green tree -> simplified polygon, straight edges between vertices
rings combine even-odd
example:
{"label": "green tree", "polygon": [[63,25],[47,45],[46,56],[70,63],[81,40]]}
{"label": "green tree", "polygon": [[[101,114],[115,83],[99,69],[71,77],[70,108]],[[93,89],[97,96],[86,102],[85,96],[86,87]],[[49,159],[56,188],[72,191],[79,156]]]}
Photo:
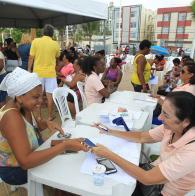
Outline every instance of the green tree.
{"label": "green tree", "polygon": [[73,41],[74,43],[78,43],[82,41],[84,39],[84,35],[82,30],[81,29],[77,29],[73,35]]}
{"label": "green tree", "polygon": [[0,42],[3,42],[5,40],[2,40],[2,33],[5,39],[6,36],[7,37],[11,36],[10,35],[10,29],[8,28],[0,28],[0,34],[1,34],[0,38]]}
{"label": "green tree", "polygon": [[195,0],[191,2],[193,3],[191,4],[192,8],[192,13],[195,20]]}
{"label": "green tree", "polygon": [[[23,33],[30,33],[30,29],[26,28],[0,28],[0,34],[4,33],[2,34],[4,34],[4,39],[8,37],[12,37],[13,39],[16,43],[20,43],[21,37]],[[36,29],[36,37],[41,37],[42,33],[42,30],[40,29]],[[2,42],[2,36],[0,36],[0,42]]]}
{"label": "green tree", "polygon": [[92,37],[94,35],[99,35],[101,34],[100,31],[101,24],[100,21],[95,21],[93,22],[85,23],[81,25],[81,27],[83,31],[83,36],[89,39],[89,45],[91,45]]}
{"label": "green tree", "polygon": [[[22,33],[26,33],[29,32],[29,29],[15,28],[0,28],[0,33],[3,33],[4,34],[4,38],[8,37],[12,37],[15,42],[18,43],[19,43],[21,39]],[[2,36],[0,39],[2,43]]]}
{"label": "green tree", "polygon": [[21,38],[23,33],[29,33],[30,30],[28,29],[17,28],[13,28],[11,32],[11,36],[16,43],[20,43]]}
{"label": "green tree", "polygon": [[36,36],[37,38],[42,36],[42,29],[38,28],[40,29],[36,29]]}

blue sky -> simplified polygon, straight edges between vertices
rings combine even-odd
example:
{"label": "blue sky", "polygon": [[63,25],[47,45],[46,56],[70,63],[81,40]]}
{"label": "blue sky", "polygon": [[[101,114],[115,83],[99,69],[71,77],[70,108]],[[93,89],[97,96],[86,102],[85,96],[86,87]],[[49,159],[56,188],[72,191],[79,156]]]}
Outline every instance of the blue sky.
{"label": "blue sky", "polygon": [[[165,7],[172,7],[185,6],[189,6],[191,4],[192,0],[138,0],[134,1],[136,0],[113,0],[115,6],[119,6],[120,5],[120,1],[121,1],[122,5],[134,5],[136,1],[136,5],[137,4],[141,4],[146,8],[156,10],[154,9]],[[95,0],[98,1],[105,2],[109,3],[111,1],[109,0]]]}

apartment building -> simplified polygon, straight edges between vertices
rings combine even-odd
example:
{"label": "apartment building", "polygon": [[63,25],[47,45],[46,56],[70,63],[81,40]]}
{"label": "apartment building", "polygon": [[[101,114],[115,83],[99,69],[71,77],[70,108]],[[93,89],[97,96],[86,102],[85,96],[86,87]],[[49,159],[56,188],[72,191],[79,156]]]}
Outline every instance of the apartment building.
{"label": "apartment building", "polygon": [[154,11],[146,9],[141,5],[137,5],[123,6],[121,8],[121,12],[119,7],[114,7],[113,2],[109,7],[111,15],[110,13],[108,18],[108,20],[112,21],[112,25],[109,26],[112,27],[113,43],[113,44],[117,44],[119,40],[120,41],[120,45],[133,45],[139,43],[141,40],[146,39],[153,41],[155,40],[155,30],[156,16]]}
{"label": "apartment building", "polygon": [[190,6],[186,6],[184,7],[177,7],[163,8],[159,8],[157,11],[157,20],[156,37],[158,44],[168,47],[173,48],[177,48],[181,47],[186,48],[191,48],[192,42],[195,36],[195,20],[193,20],[192,15],[192,11]]}

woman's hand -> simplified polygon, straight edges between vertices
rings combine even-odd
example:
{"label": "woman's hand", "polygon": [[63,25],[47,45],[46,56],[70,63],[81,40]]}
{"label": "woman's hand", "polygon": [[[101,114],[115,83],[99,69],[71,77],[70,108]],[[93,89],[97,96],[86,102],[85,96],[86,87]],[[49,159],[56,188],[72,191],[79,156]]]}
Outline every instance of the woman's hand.
{"label": "woman's hand", "polygon": [[[108,127],[100,123],[96,123],[91,126],[94,127],[95,127],[100,130],[100,133],[104,134],[108,134],[110,130],[109,129]],[[107,131],[106,132],[106,130],[107,130]]]}
{"label": "woman's hand", "polygon": [[89,149],[86,144],[82,141],[84,141],[84,138],[78,138],[76,139],[69,139],[64,141],[66,145],[66,149],[65,150],[79,151],[81,150],[86,152],[90,150]]}
{"label": "woman's hand", "polygon": [[66,83],[66,81],[65,77],[60,77],[60,80],[64,83]]}
{"label": "woman's hand", "polygon": [[105,86],[107,87],[109,83],[109,80],[104,80],[102,81],[104,85]]}
{"label": "woman's hand", "polygon": [[147,93],[148,91],[148,89],[146,85],[142,85],[142,91],[143,93]]}
{"label": "woman's hand", "polygon": [[91,152],[100,157],[104,157],[108,159],[109,159],[110,155],[114,152],[111,151],[106,147],[100,144],[97,144],[95,148],[94,146],[91,150]]}
{"label": "woman's hand", "polygon": [[160,98],[163,96],[157,95],[149,95],[153,98],[156,98],[157,99],[159,104],[162,105],[164,101],[164,99]]}
{"label": "woman's hand", "polygon": [[107,88],[110,89],[114,88],[114,83],[110,80],[108,80],[108,84]]}
{"label": "woman's hand", "polygon": [[53,121],[49,121],[48,119],[47,123],[46,121],[48,129],[52,132],[54,132],[59,131],[64,137],[64,132],[60,125],[57,123]]}
{"label": "woman's hand", "polygon": [[152,95],[151,93],[150,97],[158,99],[160,98],[160,95]]}

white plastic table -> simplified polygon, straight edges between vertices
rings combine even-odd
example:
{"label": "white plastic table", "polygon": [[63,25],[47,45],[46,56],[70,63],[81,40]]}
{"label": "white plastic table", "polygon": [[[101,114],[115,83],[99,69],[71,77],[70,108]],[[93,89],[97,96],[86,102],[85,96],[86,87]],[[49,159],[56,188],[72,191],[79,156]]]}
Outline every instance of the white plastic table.
{"label": "white plastic table", "polygon": [[[124,105],[119,104],[115,103],[107,102],[102,104],[96,103],[90,105],[86,108],[80,112],[76,116],[76,124],[91,125],[97,122],[101,122],[100,120],[100,116],[103,111],[103,113],[106,111],[111,111],[116,108],[124,106]],[[140,118],[136,120],[133,120],[133,128],[132,126],[131,130],[144,130],[148,129],[144,126],[148,123],[146,123],[149,117],[149,113],[147,112],[131,106],[125,106],[125,108],[131,110],[140,111],[142,112]],[[116,128],[117,130],[117,127]]]}
{"label": "white plastic table", "polygon": [[145,130],[149,130],[151,128],[152,122],[153,112],[157,104],[157,99],[156,99],[149,97],[149,94],[136,92],[130,91],[117,91],[113,93],[112,93],[108,99],[106,99],[106,102],[116,103],[120,105],[122,108],[122,106],[127,107],[131,107],[136,109],[145,111],[149,112],[149,117],[145,126]]}
{"label": "white plastic table", "polygon": [[[83,152],[81,152],[74,154],[67,154],[59,155],[54,158],[46,163],[32,169],[28,170],[28,181],[29,185],[28,196],[43,196],[43,191],[36,195],[36,188],[43,184],[62,190],[85,196],[117,196],[121,195],[123,196],[127,196],[131,195],[135,188],[136,184],[136,179],[128,185],[126,185],[112,179],[106,178],[103,186],[96,186],[93,184],[93,180],[91,175],[84,174],[80,172],[80,168],[87,154]],[[95,128],[87,126],[80,125],[71,130],[73,137],[99,137],[99,131]],[[41,146],[40,146],[38,150],[44,149],[50,146],[50,141],[57,138],[55,133],[54,135]],[[137,156],[138,162],[139,164],[139,159],[140,155],[141,145],[137,143],[137,152],[140,152]],[[131,156],[131,149],[128,150]]]}
{"label": "white plastic table", "polygon": [[[149,99],[148,95],[144,93],[140,93],[129,91],[115,91],[103,104],[101,103],[95,103],[90,105],[86,108],[77,114],[76,119],[76,123],[79,124],[91,124],[95,122],[99,121],[99,115],[104,111],[110,111],[115,108],[122,107],[123,107],[130,110],[142,111],[142,115],[138,121],[137,119],[134,123],[133,129],[136,130],[149,130],[151,127],[152,122],[153,110],[155,109],[157,102],[156,100],[149,101]],[[142,100],[139,99],[141,98]]]}
{"label": "white plastic table", "polygon": [[157,99],[151,99],[153,98],[149,97],[149,94],[136,92],[132,91],[115,91],[117,92],[112,93],[108,99],[106,99],[106,102],[109,102],[118,103],[122,105],[133,106],[135,108],[144,109],[146,107],[152,107],[150,108],[155,109],[157,103]]}

